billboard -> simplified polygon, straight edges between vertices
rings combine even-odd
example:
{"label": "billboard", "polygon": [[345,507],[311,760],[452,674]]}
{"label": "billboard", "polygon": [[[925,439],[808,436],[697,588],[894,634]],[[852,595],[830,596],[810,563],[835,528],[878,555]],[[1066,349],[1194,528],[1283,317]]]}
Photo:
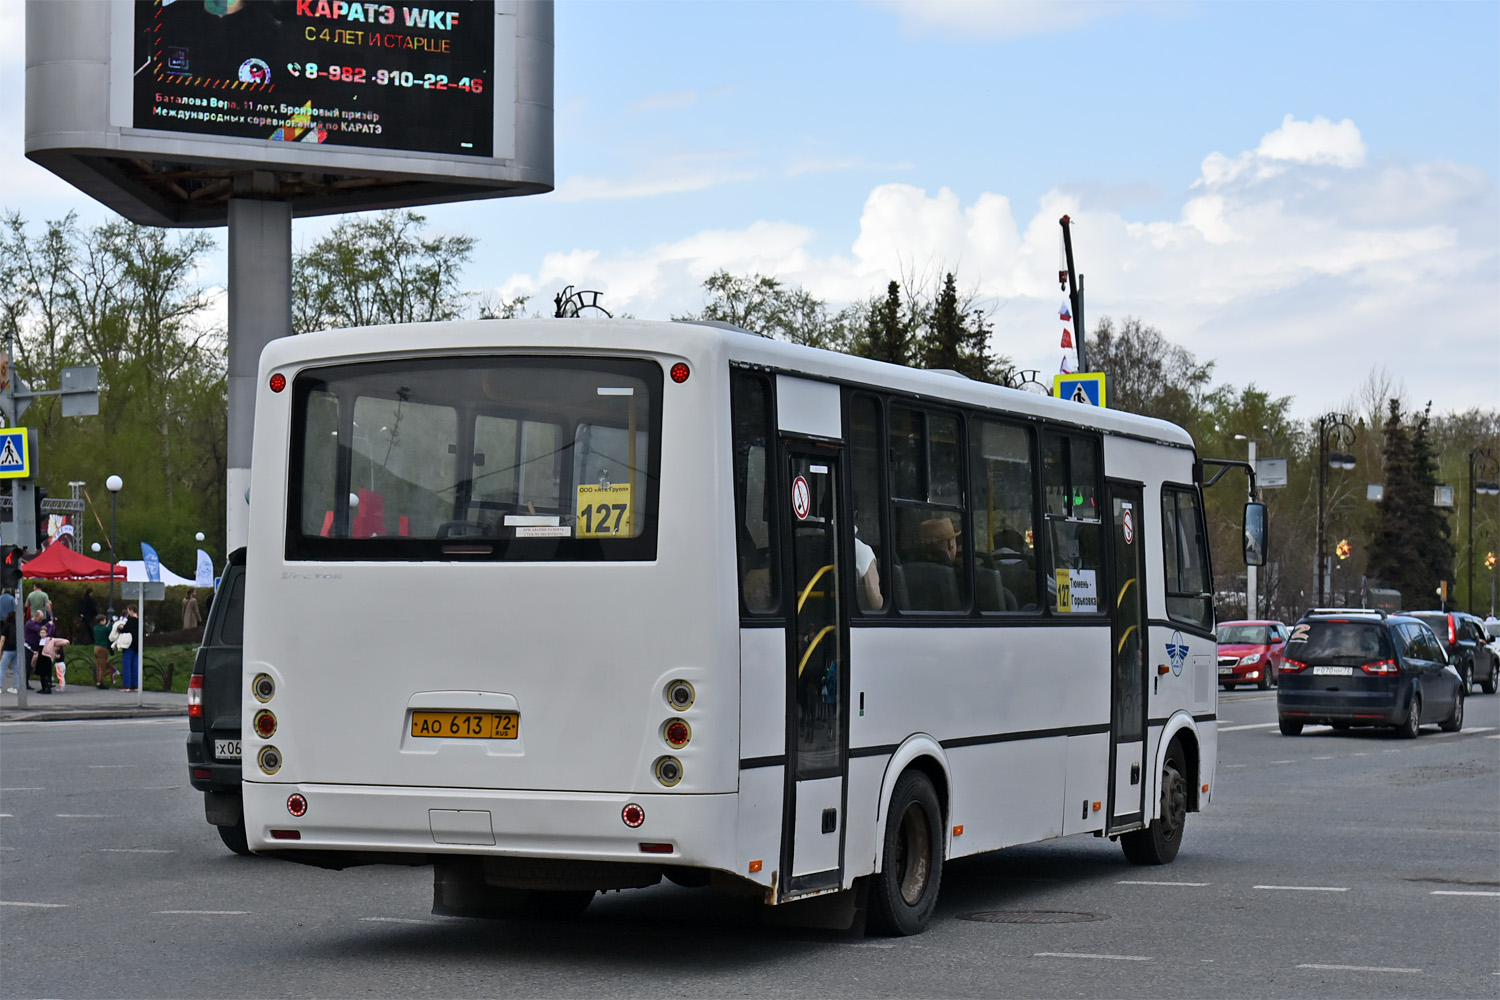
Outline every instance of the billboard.
{"label": "billboard", "polygon": [[553,12],[550,0],[419,0],[409,3],[313,0],[28,0],[26,7],[26,156],[134,222],[170,226],[224,226],[233,197],[284,201],[297,217],[539,193],[553,189]]}
{"label": "billboard", "polygon": [[426,0],[420,6],[319,0],[135,0],[132,125],[137,128],[256,139],[280,143],[309,143],[491,158],[494,153],[495,4],[486,0]]}

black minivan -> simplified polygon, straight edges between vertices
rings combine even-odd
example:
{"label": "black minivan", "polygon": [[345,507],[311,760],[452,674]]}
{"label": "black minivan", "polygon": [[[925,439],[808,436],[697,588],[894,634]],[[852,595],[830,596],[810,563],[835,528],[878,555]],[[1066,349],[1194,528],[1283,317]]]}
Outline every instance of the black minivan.
{"label": "black minivan", "polygon": [[1436,723],[1447,732],[1461,730],[1466,689],[1429,627],[1413,617],[1368,610],[1313,609],[1292,627],[1278,675],[1277,711],[1281,733],[1297,736],[1307,724],[1324,723],[1340,731],[1355,726],[1393,726],[1402,737],[1415,738],[1422,723]]}
{"label": "black minivan", "polygon": [[206,821],[216,827],[224,844],[237,854],[249,854],[241,800],[241,692],[244,609],[245,548],[231,553],[211,606],[189,684],[189,734],[186,745],[191,787],[204,793]]}

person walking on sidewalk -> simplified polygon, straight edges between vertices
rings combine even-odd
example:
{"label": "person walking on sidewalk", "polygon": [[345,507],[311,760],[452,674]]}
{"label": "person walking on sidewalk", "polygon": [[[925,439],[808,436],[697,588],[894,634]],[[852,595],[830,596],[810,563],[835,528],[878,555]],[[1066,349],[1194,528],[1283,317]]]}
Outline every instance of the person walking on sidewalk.
{"label": "person walking on sidewalk", "polygon": [[33,613],[24,630],[26,648],[24,655],[29,672],[37,672],[41,683],[39,694],[52,694],[52,678],[50,670],[38,672],[37,668],[40,664],[41,649],[44,636],[45,611],[39,609]]}
{"label": "person walking on sidewalk", "polygon": [[193,591],[189,590],[182,602],[182,628],[186,630],[198,627],[201,621],[198,601]]}
{"label": "person walking on sidewalk", "polygon": [[97,603],[90,587],[84,593],[78,604],[78,624],[77,631],[78,641],[84,644],[89,644],[93,636],[93,628],[98,611]]}
{"label": "person walking on sidewalk", "polygon": [[121,679],[123,691],[136,691],[140,684],[139,669],[139,651],[134,648],[135,638],[134,634],[138,626],[138,619],[134,604],[127,607],[125,617],[116,621],[111,631],[111,640],[114,648],[120,650],[122,655]]}
{"label": "person walking on sidewalk", "polygon": [[92,635],[96,685],[100,689],[107,689],[113,686],[113,672],[110,662],[110,629],[105,615],[96,615],[92,627]]}
{"label": "person walking on sidewalk", "polygon": [[49,595],[43,590],[39,581],[34,581],[33,590],[26,598],[28,612],[32,617],[39,609],[44,615],[44,620],[51,621],[53,616],[52,602]]}
{"label": "person walking on sidewalk", "polygon": [[61,691],[66,689],[64,652],[71,640],[57,634],[57,622],[44,626],[41,652],[39,656],[39,671],[54,682],[57,690]]}
{"label": "person walking on sidewalk", "polygon": [[[17,693],[20,685],[24,680],[23,661],[17,658],[15,646],[15,603],[12,598],[9,612],[0,617],[0,685],[8,693]],[[5,682],[12,674],[14,678],[10,685]]]}

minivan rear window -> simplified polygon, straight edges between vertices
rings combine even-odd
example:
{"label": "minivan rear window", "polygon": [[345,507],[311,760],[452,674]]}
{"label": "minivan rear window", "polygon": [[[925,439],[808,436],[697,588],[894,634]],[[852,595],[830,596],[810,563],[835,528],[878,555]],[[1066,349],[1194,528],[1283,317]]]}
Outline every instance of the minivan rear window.
{"label": "minivan rear window", "polygon": [[1287,655],[1298,661],[1311,662],[1361,664],[1375,660],[1389,658],[1393,655],[1386,629],[1379,624],[1354,622],[1304,622],[1295,627],[1288,642]]}
{"label": "minivan rear window", "polygon": [[1447,614],[1436,613],[1434,614],[1414,614],[1410,616],[1421,621],[1429,627],[1437,638],[1439,643],[1446,651],[1448,647],[1449,624]]}

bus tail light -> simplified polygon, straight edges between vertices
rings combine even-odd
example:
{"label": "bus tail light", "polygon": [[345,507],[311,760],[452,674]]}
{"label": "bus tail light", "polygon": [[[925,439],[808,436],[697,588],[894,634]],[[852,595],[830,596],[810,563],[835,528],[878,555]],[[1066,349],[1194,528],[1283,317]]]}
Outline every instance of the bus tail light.
{"label": "bus tail light", "polygon": [[1375,675],[1394,675],[1400,673],[1400,667],[1393,658],[1365,664],[1361,668],[1365,673]]}
{"label": "bus tail light", "polygon": [[300,840],[300,831],[296,830],[278,829],[272,829],[270,832],[272,838],[279,840]]}
{"label": "bus tail light", "polygon": [[646,817],[644,808],[637,803],[628,803],[622,811],[622,820],[628,827],[637,828],[643,824]]}
{"label": "bus tail light", "polygon": [[679,749],[687,745],[691,738],[691,729],[687,722],[679,718],[667,720],[663,728],[663,738],[668,745],[675,749]]}
{"label": "bus tail light", "polygon": [[669,373],[673,382],[679,384],[684,383],[688,380],[690,373],[689,367],[683,362],[679,362],[672,365]]}
{"label": "bus tail light", "polygon": [[292,816],[301,818],[307,812],[308,804],[306,799],[301,793],[294,793],[287,799],[287,807],[288,811]]}
{"label": "bus tail light", "polygon": [[188,686],[188,717],[194,719],[202,719],[204,714],[202,701],[203,691],[203,676],[199,674],[190,675]]}
{"label": "bus tail light", "polygon": [[664,854],[669,854],[673,852],[673,845],[669,843],[651,843],[642,842],[638,845],[642,853]]}
{"label": "bus tail light", "polygon": [[682,765],[677,758],[670,756],[664,756],[657,759],[654,765],[654,774],[659,783],[667,787],[672,787],[679,783],[682,777]]}
{"label": "bus tail light", "polygon": [[271,711],[263,709],[256,713],[253,719],[253,726],[257,734],[263,739],[268,739],[275,734],[277,727],[277,719]]}
{"label": "bus tail light", "polygon": [[1290,673],[1300,672],[1306,669],[1307,665],[1306,663],[1289,658],[1283,658],[1280,668],[1281,672]]}

